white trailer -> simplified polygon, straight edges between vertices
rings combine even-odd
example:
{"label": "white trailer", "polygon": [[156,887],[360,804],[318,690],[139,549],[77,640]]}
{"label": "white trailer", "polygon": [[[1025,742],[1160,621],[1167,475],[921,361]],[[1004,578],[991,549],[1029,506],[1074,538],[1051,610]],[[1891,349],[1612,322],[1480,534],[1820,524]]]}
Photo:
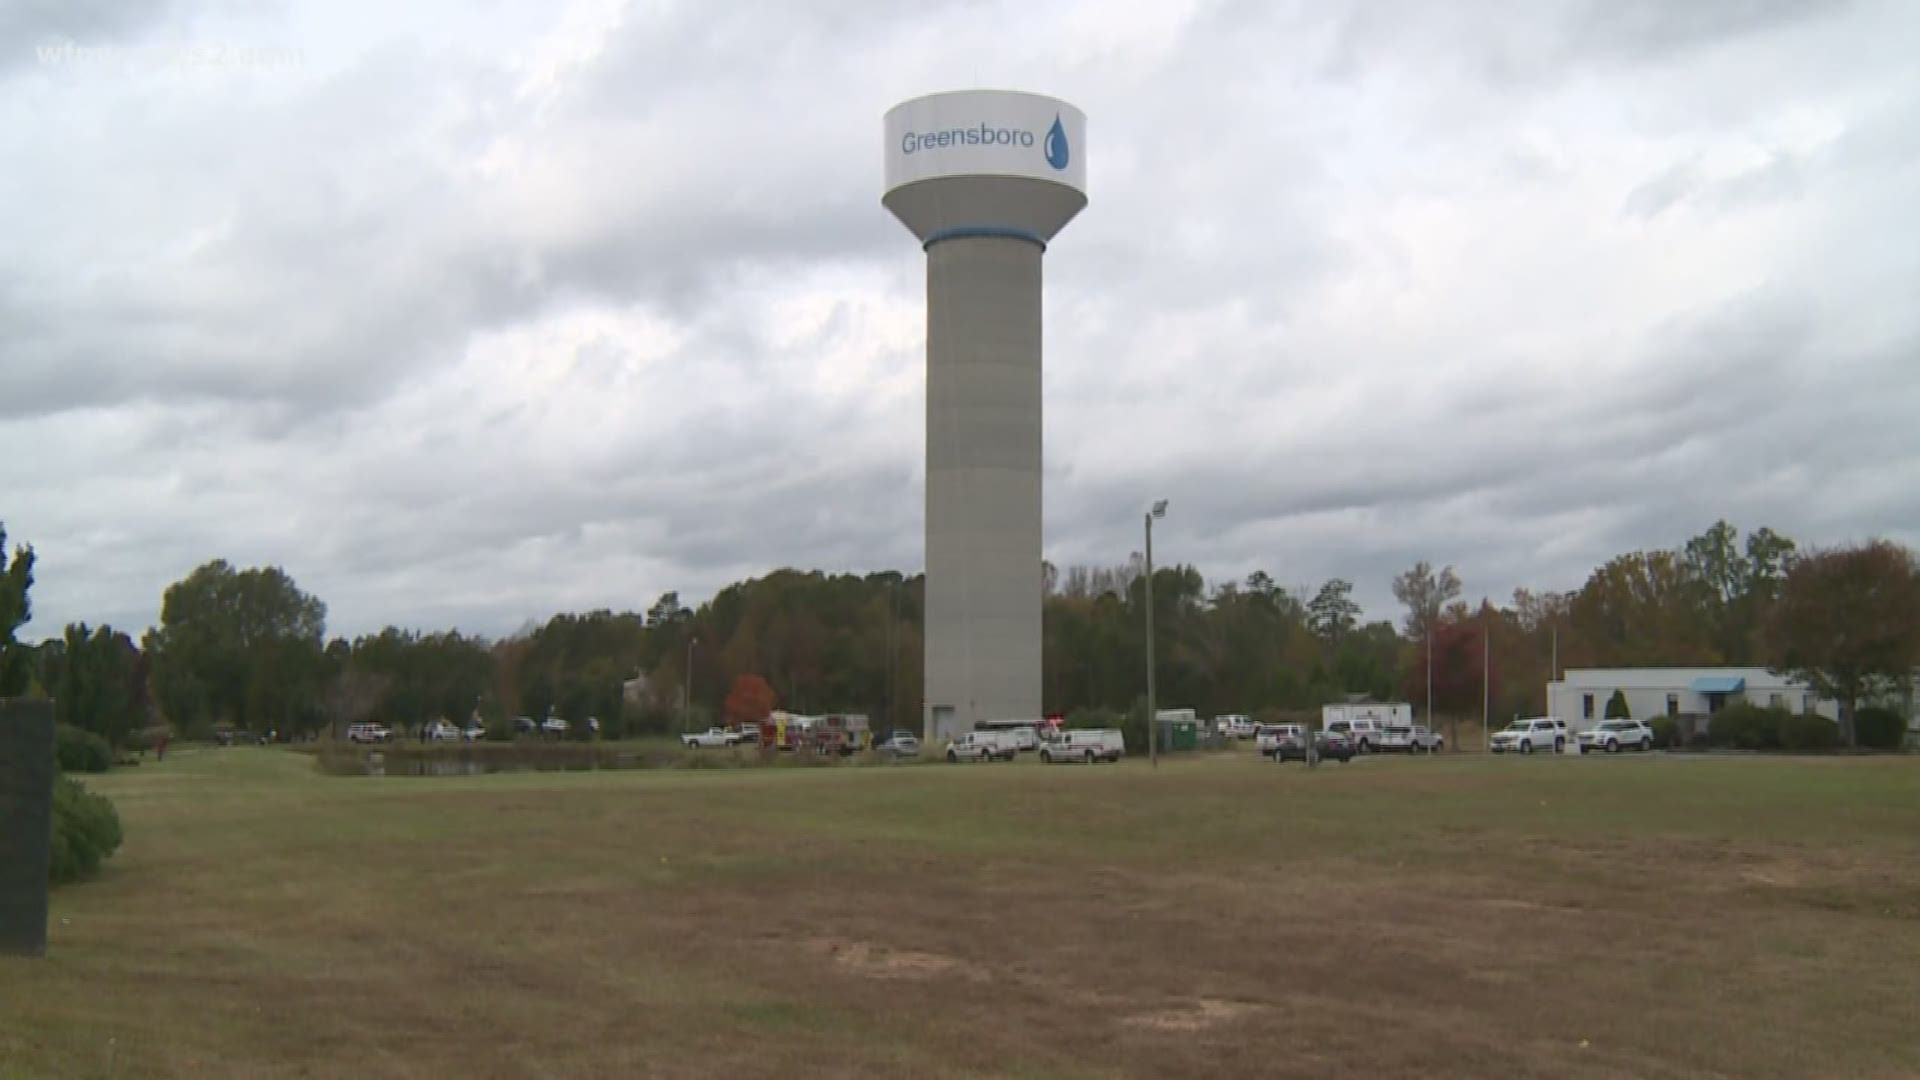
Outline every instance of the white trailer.
{"label": "white trailer", "polygon": [[1353,738],[1360,752],[1411,748],[1410,732],[1413,725],[1411,705],[1406,703],[1341,703],[1324,705],[1322,711],[1322,730],[1343,733]]}

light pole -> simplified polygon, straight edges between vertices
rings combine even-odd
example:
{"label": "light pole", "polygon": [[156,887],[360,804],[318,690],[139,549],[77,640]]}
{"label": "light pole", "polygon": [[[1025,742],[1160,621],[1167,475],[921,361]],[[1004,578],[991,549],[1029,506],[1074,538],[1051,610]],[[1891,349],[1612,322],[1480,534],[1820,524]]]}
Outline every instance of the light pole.
{"label": "light pole", "polygon": [[1157,769],[1157,750],[1158,736],[1154,644],[1152,531],[1155,519],[1164,517],[1168,504],[1168,500],[1162,499],[1155,502],[1145,516],[1145,599],[1147,690],[1146,719],[1151,765]]}
{"label": "light pole", "polygon": [[698,637],[690,637],[687,647],[686,676],[683,685],[683,734],[689,730],[691,677],[694,647],[698,644]]}
{"label": "light pole", "polygon": [[1483,608],[1483,750],[1490,748],[1490,628]]}
{"label": "light pole", "polygon": [[1433,640],[1434,624],[1437,619],[1437,612],[1430,609],[1425,630],[1426,662],[1426,701],[1427,727],[1430,732],[1437,730],[1435,723],[1433,711]]}

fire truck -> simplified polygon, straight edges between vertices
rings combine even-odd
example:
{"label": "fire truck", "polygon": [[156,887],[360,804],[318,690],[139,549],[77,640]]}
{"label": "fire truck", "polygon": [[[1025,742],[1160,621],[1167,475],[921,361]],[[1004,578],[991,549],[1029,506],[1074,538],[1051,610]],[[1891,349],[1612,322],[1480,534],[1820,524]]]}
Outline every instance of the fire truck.
{"label": "fire truck", "polygon": [[872,748],[872,737],[867,716],[863,714],[832,714],[813,716],[776,710],[761,722],[759,744],[763,747],[792,752],[849,755]]}

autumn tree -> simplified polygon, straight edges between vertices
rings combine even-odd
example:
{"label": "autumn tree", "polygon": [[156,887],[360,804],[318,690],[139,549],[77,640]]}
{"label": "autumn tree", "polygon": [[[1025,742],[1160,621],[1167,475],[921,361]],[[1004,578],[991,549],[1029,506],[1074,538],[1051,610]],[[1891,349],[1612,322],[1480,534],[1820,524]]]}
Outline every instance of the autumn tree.
{"label": "autumn tree", "polygon": [[1882,539],[1817,551],[1790,561],[1767,634],[1770,667],[1807,683],[1817,693],[1840,703],[1842,730],[1850,745],[1857,745],[1854,717],[1861,701],[1906,684],[1920,661],[1920,568],[1911,549]]}
{"label": "autumn tree", "polygon": [[766,680],[757,674],[747,673],[736,677],[724,701],[723,709],[728,725],[736,727],[758,723],[766,718],[773,710],[776,700],[773,690]]}
{"label": "autumn tree", "polygon": [[[1498,658],[1489,656],[1485,643],[1487,623],[1477,618],[1473,621],[1446,621],[1435,624],[1432,642],[1432,681],[1434,710],[1449,717],[1450,743],[1457,746],[1458,718],[1481,712],[1484,694],[1500,693],[1500,676]],[[1427,660],[1425,650],[1408,651],[1401,682],[1402,692],[1410,702],[1421,700],[1426,692]]]}
{"label": "autumn tree", "polygon": [[1446,604],[1459,596],[1462,586],[1459,578],[1451,566],[1444,567],[1436,573],[1429,563],[1423,560],[1393,579],[1392,590],[1395,596],[1407,609],[1405,628],[1408,637],[1424,641],[1429,629],[1439,618]]}
{"label": "autumn tree", "polygon": [[1568,617],[1586,652],[1588,661],[1603,666],[1663,665],[1667,666],[1710,665],[1724,662],[1714,641],[1712,615],[1703,602],[1703,587],[1680,555],[1668,549],[1619,555],[1595,571],[1570,603]]}

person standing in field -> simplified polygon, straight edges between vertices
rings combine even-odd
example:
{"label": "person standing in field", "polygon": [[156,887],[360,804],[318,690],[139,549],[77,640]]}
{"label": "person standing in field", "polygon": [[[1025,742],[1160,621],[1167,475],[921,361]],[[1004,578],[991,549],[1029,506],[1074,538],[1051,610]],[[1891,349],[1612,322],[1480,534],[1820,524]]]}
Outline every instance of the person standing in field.
{"label": "person standing in field", "polygon": [[163,761],[168,739],[168,733],[162,732],[158,738],[156,745],[157,761]]}

